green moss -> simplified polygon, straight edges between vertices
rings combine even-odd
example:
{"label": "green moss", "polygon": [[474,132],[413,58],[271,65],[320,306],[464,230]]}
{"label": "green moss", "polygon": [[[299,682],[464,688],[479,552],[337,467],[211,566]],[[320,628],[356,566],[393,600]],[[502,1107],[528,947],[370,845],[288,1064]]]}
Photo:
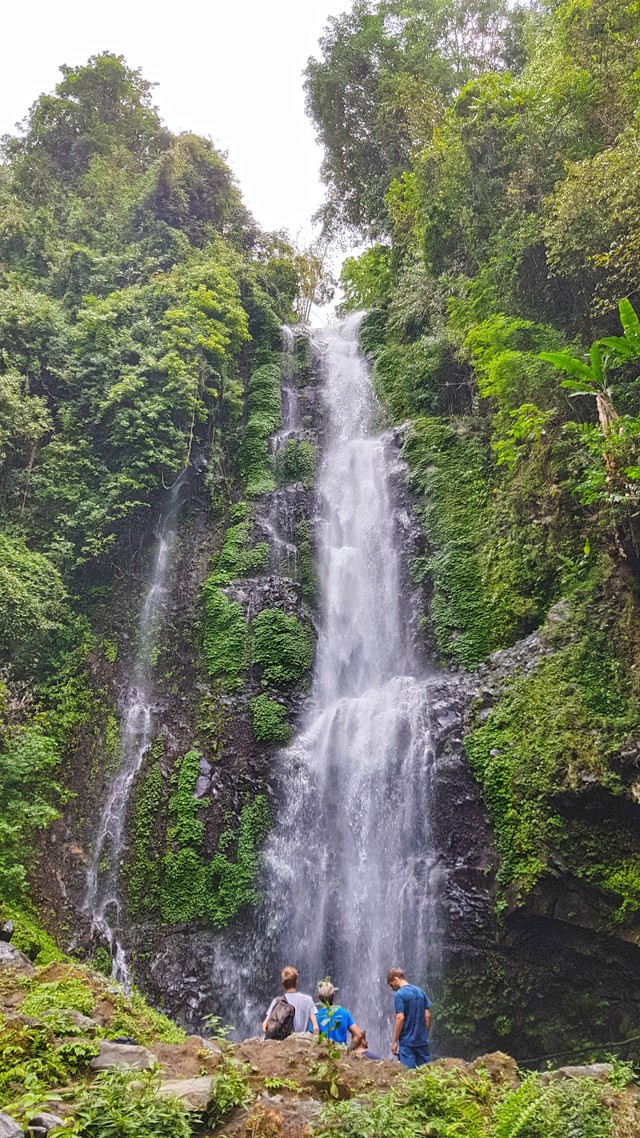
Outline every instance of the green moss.
{"label": "green moss", "polygon": [[176,840],[180,845],[201,845],[204,835],[204,824],[197,818],[202,805],[194,796],[195,787],[199,773],[199,768],[202,756],[198,750],[190,750],[176,766],[173,775],[175,789],[169,801],[169,812],[172,820],[167,832],[168,841]]}
{"label": "green moss", "polygon": [[[444,336],[423,335],[416,341],[411,343],[391,344],[377,349],[373,373],[374,386],[379,397],[388,408],[394,422],[403,422],[409,417],[433,414],[441,410],[441,388],[445,387],[452,367],[450,349]],[[371,329],[366,329],[365,338],[369,339]]]}
{"label": "green moss", "polygon": [[[260,864],[260,851],[270,828],[270,813],[267,799],[259,794],[252,802],[243,807],[240,816],[237,839],[232,830],[225,831],[220,837],[217,852],[210,865],[210,883],[212,891],[207,908],[208,916],[215,928],[223,928],[244,905],[257,903],[259,895],[255,887],[255,880]],[[235,858],[231,856],[235,844]]]}
{"label": "green moss", "polygon": [[247,496],[252,499],[275,488],[272,459],[269,454],[268,437],[280,426],[282,411],[280,365],[276,364],[266,364],[253,372],[249,384],[247,400],[247,422],[239,453],[239,465]]}
{"label": "green moss", "polygon": [[292,730],[287,720],[287,709],[282,705],[269,699],[267,695],[263,694],[251,700],[251,706],[254,737],[260,742],[285,744],[291,739]]}
{"label": "green moss", "polygon": [[279,451],[276,460],[276,479],[279,486],[301,481],[304,488],[308,490],[313,488],[317,464],[317,448],[310,442],[303,440],[288,439],[284,448]]}
{"label": "green moss", "polygon": [[297,576],[304,600],[314,609],[318,598],[318,578],[316,562],[311,533],[311,528],[308,521],[303,520],[298,524],[297,531],[298,557],[297,566]]}
{"label": "green moss", "polygon": [[161,911],[163,919],[174,922],[191,920],[203,915],[206,902],[206,869],[202,854],[204,834],[204,825],[199,816],[202,804],[193,796],[198,775],[201,753],[191,749],[175,767],[172,778],[174,789],[169,801],[169,825],[167,831],[167,848],[163,859],[161,893]]}
{"label": "green moss", "polygon": [[310,625],[300,623],[294,615],[287,615],[279,609],[263,609],[252,623],[252,638],[253,642],[252,661],[261,668],[262,684],[287,685],[303,683],[312,666],[315,648],[315,639]]}
{"label": "green moss", "polygon": [[105,638],[102,643],[102,649],[104,656],[108,663],[113,664],[116,662],[118,655],[118,646],[116,641]]}
{"label": "green moss", "polygon": [[191,752],[181,763],[178,778],[178,788],[170,803],[172,822],[167,837],[171,845],[164,857],[161,899],[162,918],[172,923],[206,919],[216,928],[223,928],[245,904],[254,904],[258,898],[254,883],[260,863],[260,848],[269,829],[270,818],[267,800],[261,795],[241,809],[237,833],[229,827],[219,836],[216,853],[208,864],[202,851],[203,827],[197,816],[199,804],[193,797],[193,788],[197,777],[196,752]]}
{"label": "green moss", "polygon": [[[564,628],[556,632],[557,651],[543,659],[531,674],[513,679],[484,724],[467,736],[464,743],[473,770],[482,785],[501,858],[498,880],[501,887],[513,886],[520,895],[526,894],[546,870],[551,853],[565,845],[567,828],[560,811],[559,792],[580,794],[597,785],[616,795],[624,789],[609,760],[631,735],[637,723],[637,703],[605,632],[592,625],[588,605],[569,616]],[[631,890],[629,905],[635,904],[635,871],[626,878],[622,868],[613,868],[609,877],[622,886],[626,879]],[[578,872],[589,874],[588,864]],[[582,636],[574,640],[576,628]]]}
{"label": "green moss", "polygon": [[194,798],[194,790],[199,771],[200,753],[192,749],[178,764],[173,776],[174,790],[169,802],[169,826],[167,832],[167,847],[162,865],[161,912],[163,919],[172,923],[206,919],[216,928],[224,927],[243,905],[256,902],[255,878],[260,863],[260,848],[269,829],[270,819],[267,801],[262,795],[243,807],[239,816],[237,832],[229,827],[220,835],[214,857],[208,863],[204,851],[204,826],[199,816],[203,804]]}
{"label": "green moss", "polygon": [[433,588],[431,612],[437,647],[442,656],[471,668],[508,639],[501,615],[494,605],[490,605],[484,589],[479,552],[491,503],[483,448],[475,439],[457,433],[453,427],[439,419],[418,419],[402,452],[409,464],[413,489],[423,496],[422,516],[429,550],[428,560],[422,565],[423,575],[430,575]]}
{"label": "green moss", "polygon": [[228,690],[236,690],[242,686],[242,676],[248,664],[248,642],[246,621],[240,604],[229,599],[218,587],[210,577],[203,588],[205,617],[204,638],[204,652],[207,669],[210,676],[220,679]]}
{"label": "green moss", "polygon": [[103,945],[98,945],[95,950],[92,957],[90,963],[95,970],[107,978],[111,976],[113,963],[111,955],[108,949]]}
{"label": "green moss", "polygon": [[160,871],[160,858],[157,846],[156,826],[163,800],[164,784],[158,755],[136,789],[134,795],[131,855],[126,874],[129,913],[133,917],[156,911],[159,903]]}
{"label": "green moss", "polygon": [[122,736],[121,727],[115,711],[111,711],[107,716],[104,729],[104,753],[106,762],[108,766],[112,767],[116,766],[121,756],[122,744]]}
{"label": "green moss", "polygon": [[239,502],[231,509],[231,519],[234,523],[227,529],[222,550],[213,563],[210,581],[216,585],[226,585],[236,578],[246,577],[254,573],[267,569],[269,560],[269,545],[263,542],[251,547],[251,512],[246,502]]}

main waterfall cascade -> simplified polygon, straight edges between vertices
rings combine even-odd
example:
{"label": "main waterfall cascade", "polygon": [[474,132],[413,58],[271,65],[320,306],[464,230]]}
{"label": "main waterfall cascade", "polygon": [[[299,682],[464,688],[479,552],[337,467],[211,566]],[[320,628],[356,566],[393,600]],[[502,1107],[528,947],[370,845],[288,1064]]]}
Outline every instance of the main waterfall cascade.
{"label": "main waterfall cascade", "polygon": [[318,481],[319,525],[317,539],[321,595],[320,630],[308,717],[301,733],[278,758],[278,787],[274,808],[274,828],[265,848],[262,887],[263,901],[254,921],[254,949],[242,959],[218,955],[215,980],[228,990],[226,1012],[241,1034],[254,1034],[264,1011],[255,987],[255,973],[277,986],[279,966],[292,963],[299,968],[303,988],[309,989],[328,972],[358,1023],[367,1028],[372,1045],[387,1054],[393,1006],[384,979],[389,968],[400,964],[414,981],[427,983],[438,967],[437,868],[430,835],[429,799],[432,757],[428,717],[428,682],[417,676],[408,621],[403,613],[398,545],[388,481],[388,438],[372,432],[377,407],[366,365],[357,352],[357,318],[313,334],[323,356],[322,368],[326,419],[325,445]]}
{"label": "main waterfall cascade", "polygon": [[152,743],[156,720],[154,703],[153,658],[167,600],[167,582],[173,561],[185,475],[183,473],[168,493],[158,527],[149,584],[139,616],[136,647],[131,674],[125,686],[122,703],[122,755],[120,768],[111,783],[99,822],[87,872],[84,908],[94,931],[109,944],[113,961],[113,977],[130,990],[130,976],[121,924],[122,906],[120,871],[125,850],[127,809],[133,785],[146,753]]}

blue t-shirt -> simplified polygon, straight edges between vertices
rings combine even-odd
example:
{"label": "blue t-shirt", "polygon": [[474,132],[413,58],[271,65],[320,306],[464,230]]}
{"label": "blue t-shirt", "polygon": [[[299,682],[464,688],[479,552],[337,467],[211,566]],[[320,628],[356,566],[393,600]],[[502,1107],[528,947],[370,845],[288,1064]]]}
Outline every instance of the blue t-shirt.
{"label": "blue t-shirt", "polygon": [[347,1044],[348,1039],[348,1030],[355,1022],[348,1010],[340,1006],[330,1006],[320,1005],[317,1010],[317,1019],[320,1032],[334,1042]]}
{"label": "blue t-shirt", "polygon": [[420,1047],[428,1044],[428,1037],[425,1020],[425,1011],[432,1006],[429,999],[421,989],[411,984],[407,984],[396,990],[394,1003],[396,1013],[403,1013],[405,1018],[399,1042],[406,1047]]}

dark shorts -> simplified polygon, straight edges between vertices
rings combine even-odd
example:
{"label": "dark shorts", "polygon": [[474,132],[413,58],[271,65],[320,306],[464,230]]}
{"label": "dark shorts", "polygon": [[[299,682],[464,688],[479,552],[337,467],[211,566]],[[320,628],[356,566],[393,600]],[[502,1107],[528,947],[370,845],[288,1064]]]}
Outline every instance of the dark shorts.
{"label": "dark shorts", "polygon": [[414,1047],[408,1046],[404,1046],[400,1041],[399,1046],[398,1056],[401,1063],[409,1069],[413,1069],[428,1064],[431,1060],[429,1044]]}

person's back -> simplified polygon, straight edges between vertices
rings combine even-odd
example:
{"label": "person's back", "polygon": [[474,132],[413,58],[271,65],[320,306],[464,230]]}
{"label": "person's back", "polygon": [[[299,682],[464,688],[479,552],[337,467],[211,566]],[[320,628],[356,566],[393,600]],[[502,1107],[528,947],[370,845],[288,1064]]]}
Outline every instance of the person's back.
{"label": "person's back", "polygon": [[317,1012],[317,1020],[320,1033],[335,1042],[344,1044],[348,1042],[349,1029],[354,1025],[355,1021],[347,1009],[341,1006],[325,1005],[319,1005]]}
{"label": "person's back", "polygon": [[317,1015],[317,1020],[320,1033],[333,1042],[346,1045],[349,1041],[349,1036],[357,1043],[361,1038],[363,1034],[351,1014],[344,1006],[334,1005],[334,997],[338,989],[331,983],[330,976],[318,983],[317,992],[319,1004]]}
{"label": "person's back", "polygon": [[[310,1022],[312,1030],[317,1033],[318,1029],[316,1014],[317,1009],[311,996],[297,991],[298,975],[297,969],[290,967],[285,967],[281,974],[281,980],[284,990],[284,998],[294,1009],[293,1023],[291,1029],[292,1033],[307,1031]],[[277,1000],[283,997],[278,997],[272,1000],[262,1025],[262,1030],[266,1034],[268,1029],[269,1019]]]}
{"label": "person's back", "polygon": [[397,1055],[403,1064],[411,1069],[430,1062],[429,1034],[431,1002],[421,988],[407,982],[401,969],[395,968],[388,973],[387,982],[394,993],[394,1004],[396,1016],[396,1023],[392,1048],[392,1052]]}
{"label": "person's back", "polygon": [[316,1006],[311,996],[297,991],[285,990],[284,995],[288,1002],[292,1004],[295,1010],[293,1032],[307,1032],[309,1023],[313,1023],[313,1017],[317,1017],[317,1011]]}
{"label": "person's back", "polygon": [[407,1045],[414,1046],[426,1046],[429,1042],[425,1020],[425,1011],[430,1005],[425,993],[415,985],[407,983],[395,994],[395,1010],[404,1013],[404,1024],[400,1040]]}

